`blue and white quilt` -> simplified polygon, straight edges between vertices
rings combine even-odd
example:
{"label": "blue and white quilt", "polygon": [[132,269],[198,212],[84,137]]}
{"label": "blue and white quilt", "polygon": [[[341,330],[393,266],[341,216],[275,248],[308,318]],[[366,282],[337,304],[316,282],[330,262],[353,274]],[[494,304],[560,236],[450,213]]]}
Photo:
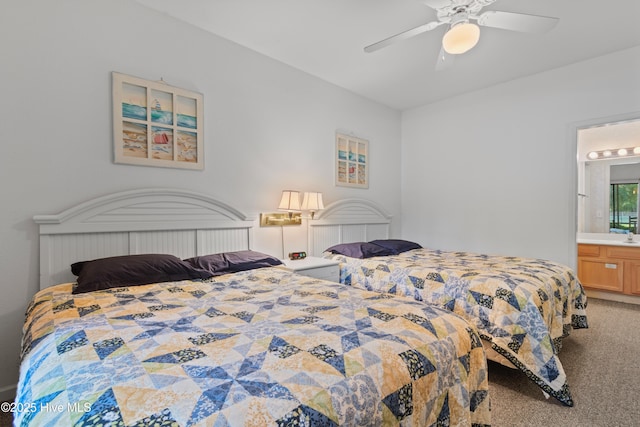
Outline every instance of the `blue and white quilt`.
{"label": "blue and white quilt", "polygon": [[454,313],[407,298],[397,297],[300,276],[277,268],[266,268],[220,276],[207,282],[181,281],[72,294],[72,284],[57,285],[38,292],[32,300],[24,326],[23,355],[14,414],[16,426],[98,425],[247,426],[326,426],[349,425],[373,426],[490,425],[490,410],[485,353],[476,329]]}
{"label": "blue and white quilt", "polygon": [[476,327],[482,338],[489,342],[492,348],[522,371],[545,392],[568,406],[574,406],[563,367],[557,355],[563,339],[574,328],[588,328],[586,312],[587,300],[583,288],[570,268],[555,262],[538,259],[486,255],[464,252],[451,252],[424,248],[411,250],[397,255],[360,259],[326,253],[325,257],[340,261],[340,282],[358,288],[407,296],[433,304],[459,314]]}

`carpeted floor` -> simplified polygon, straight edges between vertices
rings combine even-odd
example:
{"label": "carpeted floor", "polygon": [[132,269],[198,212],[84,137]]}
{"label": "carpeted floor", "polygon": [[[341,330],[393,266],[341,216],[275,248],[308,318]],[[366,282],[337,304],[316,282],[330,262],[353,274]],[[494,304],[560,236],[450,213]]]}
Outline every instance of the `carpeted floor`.
{"label": "carpeted floor", "polygon": [[538,387],[517,371],[492,363],[489,368],[490,393],[492,401],[492,426],[533,426],[591,427],[610,426],[620,427],[640,425],[640,362],[640,306],[593,299],[589,299],[587,312],[590,329],[574,330],[565,341],[559,356],[565,370],[574,402],[574,407],[565,407],[553,399],[546,400]]}
{"label": "carpeted floor", "polygon": [[[590,328],[585,330],[574,330],[564,342],[560,357],[567,375],[575,406],[570,408],[562,405],[553,399],[545,399],[540,389],[519,372],[490,362],[489,372],[490,390],[492,402],[492,425],[497,427],[538,426],[571,427],[600,427],[611,426],[620,427],[640,425],[640,364],[637,359],[640,355],[640,306],[599,300],[590,299],[587,312]],[[11,426],[11,414],[0,413],[0,427]]]}

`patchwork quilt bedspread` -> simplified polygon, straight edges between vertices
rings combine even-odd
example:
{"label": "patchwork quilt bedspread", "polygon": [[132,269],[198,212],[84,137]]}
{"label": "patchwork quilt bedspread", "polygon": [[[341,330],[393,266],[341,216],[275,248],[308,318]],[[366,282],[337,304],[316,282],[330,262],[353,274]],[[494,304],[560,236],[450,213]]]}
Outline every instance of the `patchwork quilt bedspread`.
{"label": "patchwork quilt bedspread", "polygon": [[491,347],[521,370],[545,392],[568,406],[574,406],[564,370],[557,356],[563,338],[569,334],[572,328],[587,328],[586,306],[587,302],[583,288],[570,268],[555,262],[538,259],[484,255],[464,252],[451,252],[427,249],[414,249],[398,255],[360,259],[330,254],[324,255],[341,262],[341,282],[364,289],[408,296],[440,306],[461,315],[477,328],[482,338],[490,342]]}
{"label": "patchwork quilt bedspread", "polygon": [[490,417],[486,361],[479,334],[466,320],[446,310],[407,298],[367,291],[293,274],[279,268],[266,268],[220,276],[205,282],[181,281],[106,290],[73,295],[71,284],[58,285],[38,292],[28,309],[23,338],[23,357],[14,414],[17,426],[74,425],[272,426],[393,425],[489,425]]}

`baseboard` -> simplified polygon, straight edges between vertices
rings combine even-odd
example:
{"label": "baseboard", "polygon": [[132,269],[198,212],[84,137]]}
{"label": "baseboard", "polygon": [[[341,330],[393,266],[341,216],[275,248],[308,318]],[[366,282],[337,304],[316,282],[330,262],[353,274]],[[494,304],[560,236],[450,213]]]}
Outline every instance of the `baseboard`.
{"label": "baseboard", "polygon": [[2,387],[0,387],[0,401],[13,401],[15,398],[16,393],[17,389],[17,384],[13,384],[15,385],[10,385]]}
{"label": "baseboard", "polygon": [[640,305],[640,296],[635,296],[620,294],[608,292],[586,289],[585,291],[588,297],[618,302]]}

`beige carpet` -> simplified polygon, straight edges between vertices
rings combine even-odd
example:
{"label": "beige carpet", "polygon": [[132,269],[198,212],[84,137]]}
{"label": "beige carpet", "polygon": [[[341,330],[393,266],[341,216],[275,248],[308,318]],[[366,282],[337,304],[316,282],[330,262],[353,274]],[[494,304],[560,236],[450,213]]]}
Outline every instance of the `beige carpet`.
{"label": "beige carpet", "polygon": [[565,341],[559,356],[564,367],[574,402],[574,407],[565,407],[553,399],[546,400],[539,388],[518,372],[493,363],[489,366],[490,393],[492,400],[492,425],[500,427],[527,426],[568,426],[585,427],[614,426],[640,426],[640,306],[593,299],[589,299],[587,312],[590,329],[574,330]]}
{"label": "beige carpet", "polygon": [[[531,426],[575,427],[640,426],[640,306],[590,299],[587,312],[590,328],[585,330],[574,330],[565,341],[560,357],[567,375],[575,406],[571,408],[563,406],[553,399],[545,400],[541,390],[519,372],[491,362],[489,373],[493,426],[500,427]],[[11,426],[11,415],[0,413],[0,427]]]}

